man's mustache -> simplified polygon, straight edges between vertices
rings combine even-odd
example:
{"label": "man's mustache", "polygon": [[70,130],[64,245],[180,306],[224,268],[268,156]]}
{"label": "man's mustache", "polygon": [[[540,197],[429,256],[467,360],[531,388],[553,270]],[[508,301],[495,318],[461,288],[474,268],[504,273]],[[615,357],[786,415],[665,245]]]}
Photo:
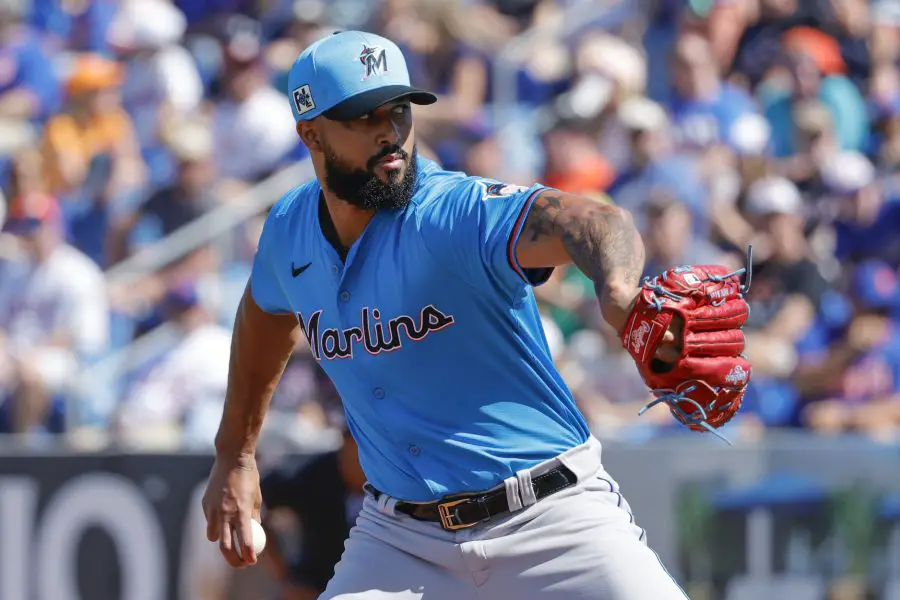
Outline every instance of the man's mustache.
{"label": "man's mustache", "polygon": [[398,146],[387,146],[376,155],[369,159],[367,166],[371,171],[379,161],[391,154],[398,154],[404,161],[408,161],[408,153]]}

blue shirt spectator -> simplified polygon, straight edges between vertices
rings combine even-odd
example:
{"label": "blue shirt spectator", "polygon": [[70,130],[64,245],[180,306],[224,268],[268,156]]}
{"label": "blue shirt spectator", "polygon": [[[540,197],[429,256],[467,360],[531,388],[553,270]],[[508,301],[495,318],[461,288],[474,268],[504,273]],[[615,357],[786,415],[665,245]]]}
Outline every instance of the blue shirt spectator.
{"label": "blue shirt spectator", "polygon": [[702,149],[717,144],[733,146],[732,129],[742,116],[756,113],[756,107],[751,97],[741,89],[724,82],[713,95],[705,98],[688,98],[674,97],[669,106],[672,117],[676,140],[681,147]]}
{"label": "blue shirt spectator", "polygon": [[[29,28],[15,24],[10,24],[5,26],[0,26],[0,115],[9,118],[24,118],[37,123],[43,121],[59,108],[60,102],[59,84],[54,75],[53,64],[35,32]],[[12,94],[23,92],[28,94],[27,103],[8,102]]]}
{"label": "blue shirt spectator", "polygon": [[716,62],[709,43],[705,38],[695,34],[685,34],[676,43],[672,60],[672,77],[673,93],[668,103],[674,131],[674,138],[678,146],[686,150],[701,150],[717,145],[732,145],[731,131],[736,122],[744,115],[756,112],[753,100],[742,90],[721,80]]}
{"label": "blue shirt spectator", "polygon": [[797,102],[806,99],[817,99],[826,106],[831,113],[835,136],[840,149],[864,151],[868,142],[869,128],[868,106],[856,86],[844,75],[822,75],[810,55],[795,52],[788,55],[786,59],[792,78],[792,86],[788,88],[773,85],[760,87],[758,96],[765,115],[772,125],[773,151],[777,157],[790,156],[797,152],[793,111]]}
{"label": "blue shirt spectator", "polygon": [[59,40],[67,50],[110,55],[111,50],[106,38],[107,30],[119,7],[119,3],[113,0],[92,0],[84,3],[42,2],[33,2],[28,22],[36,28],[49,34]]}
{"label": "blue shirt spectator", "polygon": [[880,182],[876,181],[874,167],[866,157],[856,152],[843,152],[837,154],[823,166],[820,176],[826,193],[833,197],[837,203],[836,210],[837,216],[834,222],[835,242],[834,256],[840,261],[861,261],[866,259],[877,258],[895,267],[900,266],[900,203],[886,197]]}
{"label": "blue shirt spectator", "polygon": [[656,159],[643,165],[639,165],[625,171],[614,180],[608,191],[615,203],[634,213],[637,221],[642,224],[644,209],[656,190],[664,190],[686,206],[691,213],[694,233],[708,235],[711,226],[708,205],[708,196],[699,175],[695,161],[679,154]]}

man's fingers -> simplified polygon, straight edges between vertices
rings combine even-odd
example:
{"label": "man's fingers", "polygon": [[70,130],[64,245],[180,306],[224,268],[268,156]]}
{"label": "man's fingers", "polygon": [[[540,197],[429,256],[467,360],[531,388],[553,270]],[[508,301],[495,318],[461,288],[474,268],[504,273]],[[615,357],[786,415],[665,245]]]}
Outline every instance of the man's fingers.
{"label": "man's fingers", "polygon": [[217,542],[220,534],[219,525],[221,517],[216,509],[211,509],[206,513],[207,527],[207,533],[206,531],[207,539],[211,542]]}
{"label": "man's fingers", "polygon": [[231,523],[223,515],[221,522],[219,543],[223,551],[229,552],[233,551],[232,534]]}
{"label": "man's fingers", "polygon": [[666,363],[674,363],[678,360],[679,356],[679,352],[673,347],[669,346],[670,347],[660,347],[657,351],[655,356],[660,360]]}
{"label": "man's fingers", "polygon": [[680,358],[681,342],[680,338],[683,328],[683,321],[680,316],[675,315],[669,327],[663,336],[655,355],[656,358],[666,363],[674,363]]}
{"label": "man's fingers", "polygon": [[238,542],[240,545],[240,555],[246,564],[254,564],[258,561],[256,554],[253,550],[253,535],[251,525],[251,517],[246,513],[241,513],[240,516],[237,531]]}
{"label": "man's fingers", "polygon": [[222,519],[222,521],[219,541],[220,551],[228,564],[233,567],[241,567],[245,566],[244,562],[237,554],[234,548],[233,539],[232,524],[226,519]]}

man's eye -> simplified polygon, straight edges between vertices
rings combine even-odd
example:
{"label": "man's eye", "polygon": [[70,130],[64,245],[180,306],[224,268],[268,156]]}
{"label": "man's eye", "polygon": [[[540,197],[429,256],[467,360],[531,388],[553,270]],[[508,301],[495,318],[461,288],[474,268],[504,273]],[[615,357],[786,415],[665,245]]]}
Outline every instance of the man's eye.
{"label": "man's eye", "polygon": [[397,105],[399,106],[395,106],[393,110],[395,114],[399,115],[403,115],[404,114],[410,109],[409,105]]}

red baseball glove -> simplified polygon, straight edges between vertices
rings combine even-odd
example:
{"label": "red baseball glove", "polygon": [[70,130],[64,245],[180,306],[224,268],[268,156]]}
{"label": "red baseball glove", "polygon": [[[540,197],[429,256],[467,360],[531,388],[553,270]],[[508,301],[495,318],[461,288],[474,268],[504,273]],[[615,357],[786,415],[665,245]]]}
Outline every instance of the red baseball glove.
{"label": "red baseball glove", "polygon": [[[622,342],[635,361],[646,384],[656,397],[640,414],[659,403],[666,403],[677,420],[697,431],[709,431],[729,442],[714,430],[726,423],[739,411],[751,373],[751,365],[742,355],[745,345],[742,327],[748,317],[749,309],[745,296],[749,290],[749,267],[732,272],[721,266],[682,266],[671,269],[652,279],[645,279],[623,332]],[[680,355],[674,363],[663,362],[655,355],[670,325],[676,335]],[[741,277],[745,272],[748,276],[745,283]]]}

